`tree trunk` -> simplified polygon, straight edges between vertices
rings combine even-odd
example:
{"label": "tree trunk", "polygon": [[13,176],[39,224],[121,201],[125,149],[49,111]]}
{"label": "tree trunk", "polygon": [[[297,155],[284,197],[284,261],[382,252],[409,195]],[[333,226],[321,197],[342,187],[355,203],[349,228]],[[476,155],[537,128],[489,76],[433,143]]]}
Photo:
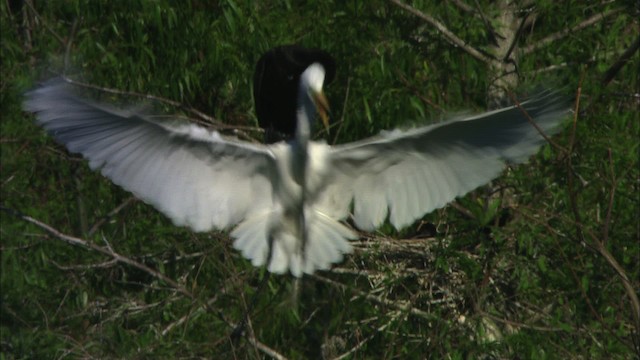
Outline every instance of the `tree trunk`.
{"label": "tree trunk", "polygon": [[495,57],[489,64],[489,87],[487,90],[487,104],[490,109],[494,109],[505,105],[508,100],[508,92],[516,88],[518,84],[517,61],[517,35],[520,22],[516,14],[517,10],[517,6],[513,1],[505,0],[501,0],[497,3],[500,9],[499,14],[493,19],[496,23],[494,30],[496,34],[495,39],[495,43],[491,46],[492,52]]}

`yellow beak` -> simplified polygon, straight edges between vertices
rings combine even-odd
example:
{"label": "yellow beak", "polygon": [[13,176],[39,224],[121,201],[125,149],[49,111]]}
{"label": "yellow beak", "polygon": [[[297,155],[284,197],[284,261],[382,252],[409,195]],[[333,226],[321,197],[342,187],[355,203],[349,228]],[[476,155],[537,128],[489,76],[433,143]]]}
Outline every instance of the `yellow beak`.
{"label": "yellow beak", "polygon": [[317,111],[324,126],[326,131],[329,132],[329,118],[330,110],[329,106],[328,101],[323,92],[321,91],[319,92],[313,92],[313,99],[315,103]]}

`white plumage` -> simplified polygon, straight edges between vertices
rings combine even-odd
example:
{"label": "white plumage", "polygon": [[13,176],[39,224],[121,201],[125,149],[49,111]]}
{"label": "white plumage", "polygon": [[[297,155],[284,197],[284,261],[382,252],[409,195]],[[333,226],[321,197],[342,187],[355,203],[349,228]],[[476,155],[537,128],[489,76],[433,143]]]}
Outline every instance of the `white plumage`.
{"label": "white plumage", "polygon": [[298,99],[299,108],[296,135],[292,142],[267,145],[257,145],[229,138],[195,125],[156,121],[136,111],[121,110],[80,98],[62,81],[51,81],[26,95],[24,108],[37,114],[37,122],[72,152],[83,154],[91,167],[167,215],[177,225],[187,226],[196,231],[233,228],[234,246],[256,266],[266,265],[269,271],[279,273],[290,272],[296,276],[330,267],[352,250],[348,240],[356,237],[355,233],[340,222],[348,217],[351,211],[357,228],[373,231],[388,218],[397,229],[407,226],[420,217],[496,177],[507,163],[522,163],[542,144],[543,138],[527,119],[528,115],[548,134],[554,133],[568,108],[563,100],[553,93],[542,94],[517,106],[406,131],[395,131],[362,141],[336,146],[309,140],[317,110],[327,110],[321,94],[325,70],[316,62],[302,74]]}

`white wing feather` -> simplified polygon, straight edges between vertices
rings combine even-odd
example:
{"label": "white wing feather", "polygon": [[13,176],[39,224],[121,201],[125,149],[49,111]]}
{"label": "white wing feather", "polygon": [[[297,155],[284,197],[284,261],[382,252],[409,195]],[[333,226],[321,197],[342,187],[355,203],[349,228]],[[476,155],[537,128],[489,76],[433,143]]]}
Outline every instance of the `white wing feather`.
{"label": "white wing feather", "polygon": [[558,125],[568,110],[567,102],[555,93],[544,93],[518,106],[502,109],[475,116],[446,122],[407,131],[388,132],[380,137],[333,147],[328,156],[327,175],[331,180],[316,197],[317,207],[337,218],[342,219],[347,217],[352,200],[355,224],[359,229],[372,230],[383,224],[389,212],[390,222],[398,229],[408,225],[423,215],[484,184],[498,176],[507,163],[522,163],[536,151],[545,139],[530,122],[528,116],[547,134],[551,135],[559,130]]}
{"label": "white wing feather", "polygon": [[[90,167],[167,215],[177,225],[188,226],[197,231],[228,228],[237,225],[230,234],[235,238],[234,246],[256,266],[267,265],[269,271],[277,273],[290,272],[296,276],[327,268],[351,250],[347,240],[356,237],[350,229],[312,208],[305,208],[305,226],[307,230],[307,240],[304,246],[298,226],[294,224],[299,217],[288,208],[303,192],[298,184],[292,179],[290,165],[292,147],[282,143],[269,146],[255,145],[221,137],[218,133],[197,126],[154,121],[135,111],[122,110],[85,100],[75,95],[69,86],[60,80],[54,80],[27,94],[24,104],[25,110],[36,113],[37,123],[44,127],[48,133],[74,153],[79,153],[89,160]],[[320,156],[313,160],[314,168],[320,170],[326,160]],[[319,145],[322,154],[327,154],[326,145]],[[319,171],[314,178],[316,183],[323,177]]]}
{"label": "white wing feather", "polygon": [[240,222],[253,212],[270,208],[272,199],[272,183],[275,159],[269,147],[227,140],[223,139],[219,134],[194,125],[175,125],[153,121],[135,112],[119,110],[84,100],[74,95],[69,86],[60,81],[53,81],[27,94],[25,109],[37,113],[37,122],[47,130],[56,140],[66,145],[71,152],[80,153],[87,158],[92,169],[100,169],[103,175],[161,211],[179,225],[186,225],[197,231],[206,231],[214,228],[225,229]]}
{"label": "white wing feather", "polygon": [[[186,225],[197,231],[235,227],[231,234],[236,240],[233,245],[256,266],[267,265],[269,271],[279,273],[289,271],[296,276],[327,268],[352,250],[348,242],[357,235],[338,221],[348,217],[352,202],[356,226],[365,230],[374,230],[389,216],[392,225],[399,228],[496,177],[506,164],[522,162],[538,148],[544,139],[529,122],[522,109],[515,107],[407,131],[392,131],[380,137],[335,147],[320,142],[309,144],[305,184],[298,183],[291,167],[291,157],[296,147],[281,143],[270,146],[255,145],[221,137],[218,133],[193,125],[178,125],[153,121],[135,111],[124,111],[78,98],[62,81],[53,81],[27,94],[25,109],[37,114],[37,122],[72,152],[80,153],[89,160],[90,166],[164,213],[178,225]],[[553,133],[566,111],[564,103],[547,93],[521,105],[547,134]]]}

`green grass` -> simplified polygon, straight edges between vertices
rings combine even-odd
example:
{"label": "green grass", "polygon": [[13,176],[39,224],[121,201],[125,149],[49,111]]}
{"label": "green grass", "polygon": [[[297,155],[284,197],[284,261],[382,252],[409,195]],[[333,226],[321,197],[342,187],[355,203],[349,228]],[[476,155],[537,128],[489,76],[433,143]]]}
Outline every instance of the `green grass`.
{"label": "green grass", "polygon": [[[218,2],[128,1],[64,1],[12,7],[2,1],[0,161],[1,315],[0,357],[5,358],[264,358],[270,349],[288,358],[318,358],[349,354],[347,358],[632,358],[639,354],[631,293],[638,293],[640,273],[638,161],[640,130],[637,108],[639,58],[637,52],[610,83],[602,84],[603,75],[631,43],[638,25],[630,9],[519,59],[523,84],[560,83],[567,94],[580,99],[579,110],[558,136],[526,165],[507,170],[501,178],[423,219],[436,227],[435,237],[424,236],[417,225],[399,232],[386,227],[355,242],[355,252],[333,270],[295,282],[290,276],[272,276],[255,299],[265,271],[254,267],[232,248],[230,238],[223,232],[196,234],[174,226],[164,216],[90,170],[85,162],[48,138],[21,109],[22,94],[38,81],[60,73],[68,56],[67,75],[98,85],[161,96],[205,112],[221,122],[239,127],[256,126],[251,97],[252,66],[264,50],[289,41],[326,49],[336,57],[340,66],[336,80],[327,90],[338,123],[329,141],[338,143],[363,138],[385,128],[437,120],[446,112],[483,109],[488,81],[484,65],[465,55],[420,21],[388,2],[356,2],[222,1]],[[605,9],[566,7],[540,2],[540,23],[522,45],[553,33]],[[479,19],[462,16],[443,4],[427,9],[476,46],[488,39]],[[25,215],[54,227],[58,232],[81,239],[87,246],[77,246],[25,220]],[[246,336],[230,336],[254,300]],[[538,72],[546,67],[565,63],[557,70]]]}

